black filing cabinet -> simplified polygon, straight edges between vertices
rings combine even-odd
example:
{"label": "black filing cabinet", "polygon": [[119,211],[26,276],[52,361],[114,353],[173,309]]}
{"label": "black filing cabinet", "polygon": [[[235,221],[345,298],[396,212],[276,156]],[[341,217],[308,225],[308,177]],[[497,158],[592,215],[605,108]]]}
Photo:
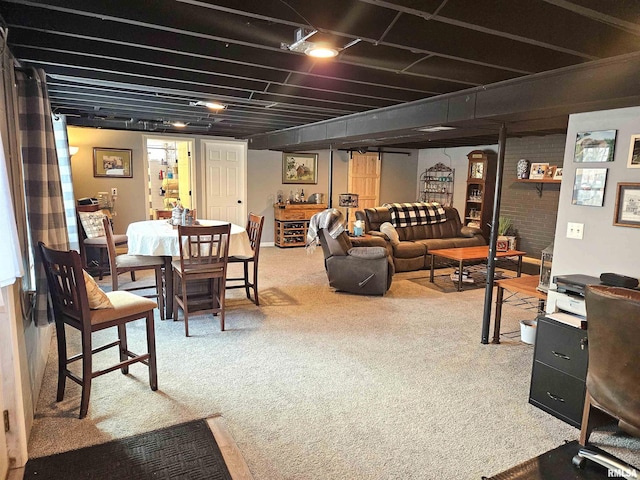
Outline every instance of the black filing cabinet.
{"label": "black filing cabinet", "polygon": [[538,317],[529,402],[534,405],[575,427],[580,428],[585,397],[588,356],[586,337],[586,331],[576,327],[562,323],[547,317]]}

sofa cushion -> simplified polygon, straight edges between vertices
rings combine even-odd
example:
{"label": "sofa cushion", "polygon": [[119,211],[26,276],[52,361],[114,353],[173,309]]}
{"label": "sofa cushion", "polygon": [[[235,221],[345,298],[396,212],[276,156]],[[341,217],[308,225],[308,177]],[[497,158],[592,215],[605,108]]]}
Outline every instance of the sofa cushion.
{"label": "sofa cushion", "polygon": [[326,257],[333,256],[346,256],[348,252],[353,246],[347,234],[343,231],[334,239],[326,229],[321,229],[318,234],[322,238],[321,243]]}
{"label": "sofa cushion", "polygon": [[388,238],[392,245],[397,245],[400,241],[396,228],[389,222],[384,222],[380,227],[380,231],[385,234]]}
{"label": "sofa cushion", "polygon": [[355,247],[348,250],[348,255],[360,258],[367,259],[374,259],[383,258],[387,257],[387,252],[385,248],[381,247],[377,247]]}
{"label": "sofa cushion", "polygon": [[401,258],[414,258],[423,256],[427,253],[427,248],[425,244],[414,242],[401,242],[393,247],[393,251],[394,257]]}

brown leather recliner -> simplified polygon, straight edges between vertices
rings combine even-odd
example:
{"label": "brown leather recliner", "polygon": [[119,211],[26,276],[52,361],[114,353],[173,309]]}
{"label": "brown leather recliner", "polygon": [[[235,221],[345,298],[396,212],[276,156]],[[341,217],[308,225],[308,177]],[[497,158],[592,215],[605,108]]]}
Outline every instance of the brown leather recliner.
{"label": "brown leather recliner", "polygon": [[384,295],[391,285],[394,267],[385,247],[381,246],[353,246],[349,236],[344,232],[340,233],[335,239],[324,229],[320,229],[318,234],[325,258],[325,267],[330,285],[337,290],[356,294],[369,295]]}
{"label": "brown leather recliner", "polygon": [[[586,445],[592,430],[615,419],[622,430],[636,437],[640,437],[640,369],[637,362],[640,357],[640,291],[617,287],[596,285],[587,287],[585,297],[588,329],[587,330],[589,364],[587,374],[587,389],[579,443]],[[587,449],[582,449],[574,459],[574,465],[582,466],[586,457],[611,468],[619,468],[619,464],[601,462]]]}

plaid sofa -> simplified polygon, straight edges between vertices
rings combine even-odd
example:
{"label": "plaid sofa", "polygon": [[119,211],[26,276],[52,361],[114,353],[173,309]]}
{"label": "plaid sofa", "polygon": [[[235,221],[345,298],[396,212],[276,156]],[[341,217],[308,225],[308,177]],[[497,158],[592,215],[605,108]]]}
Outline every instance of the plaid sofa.
{"label": "plaid sofa", "polygon": [[392,257],[396,272],[411,271],[430,268],[430,259],[429,250],[437,249],[487,245],[480,229],[463,226],[458,211],[453,207],[444,207],[446,221],[438,223],[395,227],[399,241],[393,243],[389,237],[380,231],[380,226],[386,222],[392,223],[391,213],[388,207],[377,207],[356,211],[356,219],[365,221],[365,233],[382,238],[386,241],[387,248]]}

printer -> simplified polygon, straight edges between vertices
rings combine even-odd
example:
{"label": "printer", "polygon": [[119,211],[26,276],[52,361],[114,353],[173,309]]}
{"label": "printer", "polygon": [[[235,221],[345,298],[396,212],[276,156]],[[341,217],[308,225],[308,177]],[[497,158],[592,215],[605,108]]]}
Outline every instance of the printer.
{"label": "printer", "polygon": [[586,328],[586,310],[584,296],[587,285],[596,285],[601,284],[600,278],[581,274],[572,274],[567,275],[554,276],[553,282],[556,286],[556,290],[549,290],[547,298],[546,310],[547,316],[561,322],[580,328]]}

